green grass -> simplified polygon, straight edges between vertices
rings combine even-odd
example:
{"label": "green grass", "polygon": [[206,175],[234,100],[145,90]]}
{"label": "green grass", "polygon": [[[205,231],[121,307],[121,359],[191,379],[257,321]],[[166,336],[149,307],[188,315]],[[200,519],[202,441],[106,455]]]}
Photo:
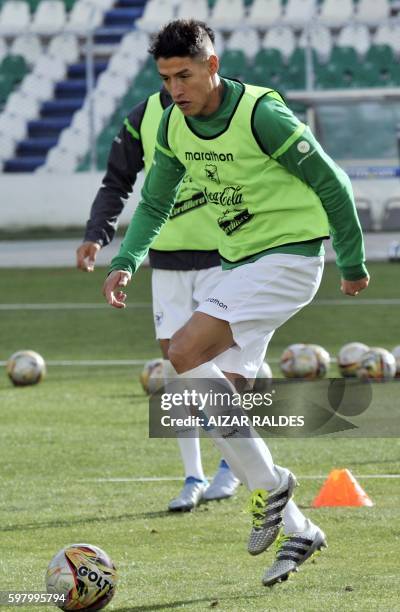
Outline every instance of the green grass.
{"label": "green grass", "polygon": [[[313,563],[308,561],[299,573],[288,582],[266,591],[260,584],[261,575],[273,557],[273,550],[253,559],[245,551],[250,519],[244,511],[248,498],[243,486],[234,500],[202,506],[194,513],[176,516],[164,511],[180,482],[103,482],[106,478],[180,477],[181,467],[175,440],[148,439],[147,403],[136,380],[140,367],[52,367],[45,382],[33,388],[12,388],[5,375],[0,377],[0,590],[43,590],[44,571],[52,555],[68,543],[86,541],[103,547],[115,561],[120,577],[118,593],[107,609],[117,611],[155,610],[294,611],[400,610],[397,583],[399,480],[361,477],[370,474],[400,474],[400,442],[398,438],[272,440],[269,445],[277,462],[289,466],[298,476],[325,475],[335,466],[351,469],[375,504],[373,508],[328,508],[316,510],[309,507],[324,480],[303,478],[295,500],[327,533],[330,547]],[[151,306],[117,311],[111,309],[43,311],[0,311],[0,360],[5,360],[15,349],[35,348],[49,361],[59,359],[144,359],[159,355],[153,336]],[[356,340],[389,348],[400,343],[397,306],[331,306],[310,306],[275,334],[269,354],[276,359],[287,344],[297,341],[318,342],[334,354],[345,341]],[[4,303],[102,302],[101,289],[104,269],[87,276],[73,270],[0,270],[0,301]],[[397,267],[376,264],[370,266],[373,279],[367,298],[400,298],[400,286],[396,279]],[[141,271],[129,289],[129,303],[150,303],[149,270]],[[340,299],[337,274],[333,266],[328,266],[319,299]],[[208,439],[201,442],[206,473],[213,474],[219,458]]]}

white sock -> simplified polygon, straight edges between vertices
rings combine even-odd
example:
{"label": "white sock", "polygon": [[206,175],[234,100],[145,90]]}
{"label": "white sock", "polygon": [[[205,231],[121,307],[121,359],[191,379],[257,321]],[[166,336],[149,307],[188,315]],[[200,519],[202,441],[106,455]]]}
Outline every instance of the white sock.
{"label": "white sock", "polygon": [[[193,430],[190,437],[177,437],[177,440],[181,455],[185,474],[185,479],[191,476],[199,480],[205,480],[205,477],[202,465],[200,445],[198,431]],[[163,359],[163,365],[164,379],[165,383],[179,376],[169,360]]]}
{"label": "white sock", "polygon": [[[211,431],[211,437],[236,476],[251,490],[260,488],[270,490],[275,488],[279,483],[279,477],[276,472],[270,451],[260,436],[252,429],[252,437],[243,437],[242,433],[234,434],[225,438],[213,436]],[[232,384],[227,380],[220,369],[213,362],[208,362],[178,376],[182,379],[202,379],[208,389],[203,386],[203,391],[209,391],[208,379],[223,379],[230,390],[234,391]],[[214,409],[206,407],[207,417]],[[199,380],[199,388],[201,384]]]}
{"label": "white sock", "polygon": [[284,526],[283,527],[284,534],[286,535],[303,532],[306,528],[306,517],[302,513],[294,501],[291,499],[287,504],[284,510],[283,517]]}

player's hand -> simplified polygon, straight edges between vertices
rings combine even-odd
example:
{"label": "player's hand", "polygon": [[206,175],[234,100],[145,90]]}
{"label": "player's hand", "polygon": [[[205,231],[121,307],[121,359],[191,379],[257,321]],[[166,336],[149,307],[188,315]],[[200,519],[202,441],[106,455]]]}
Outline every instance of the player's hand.
{"label": "player's hand", "polygon": [[76,252],[77,262],[77,268],[78,268],[84,271],[91,272],[94,270],[95,262],[97,255],[101,248],[101,247],[98,243],[89,241],[85,241],[82,245],[79,246]]}
{"label": "player's hand", "polygon": [[370,280],[369,276],[367,276],[355,281],[350,281],[342,279],[341,284],[341,290],[345,295],[356,296],[360,293],[359,292],[367,288]]}
{"label": "player's hand", "polygon": [[110,305],[116,308],[125,308],[126,306],[125,301],[127,296],[126,296],[125,292],[121,291],[121,288],[126,287],[131,280],[131,273],[123,270],[115,270],[109,274],[104,283],[103,288],[103,294]]}

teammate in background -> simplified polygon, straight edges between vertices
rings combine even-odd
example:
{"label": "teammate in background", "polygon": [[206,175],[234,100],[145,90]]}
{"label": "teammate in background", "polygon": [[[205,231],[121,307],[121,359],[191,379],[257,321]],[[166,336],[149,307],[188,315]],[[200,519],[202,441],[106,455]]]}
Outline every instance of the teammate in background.
{"label": "teammate in background", "polygon": [[[297,120],[276,92],[219,77],[212,30],[202,22],[179,20],[168,23],[157,35],[150,50],[165,86],[174,100],[174,105],[165,111],[159,127],[153,167],[144,184],[141,201],[134,214],[119,253],[113,260],[103,291],[109,304],[120,309],[125,306],[125,287],[145,256],[151,243],[170,213],[179,183],[185,172],[200,186],[211,207],[217,211],[220,231],[219,250],[224,268],[229,271],[189,320],[170,340],[169,358],[182,379],[207,380],[224,377],[217,363],[224,351],[236,347],[245,351],[258,337],[263,339],[265,349],[275,330],[312,300],[319,286],[323,269],[323,240],[331,234],[341,275],[341,289],[345,294],[354,296],[367,287],[369,278],[364,262],[363,241],[349,178],[324,152],[308,128]],[[234,471],[251,491],[252,528],[248,545],[250,554],[258,554],[266,550],[278,536],[282,522],[284,537],[279,541],[275,561],[263,576],[263,584],[270,585],[285,579],[326,542],[324,532],[303,515],[291,498],[296,482],[290,471],[275,464],[264,441],[256,435],[245,437],[234,426],[222,437],[212,437]],[[211,163],[215,168],[211,173],[207,166]],[[209,415],[211,406],[204,408]]]}
{"label": "teammate in background", "polygon": [[[190,177],[186,176],[169,221],[149,251],[150,263],[153,270],[152,281],[153,310],[156,333],[164,359],[163,364],[166,379],[172,379],[176,374],[168,358],[169,340],[175,332],[187,322],[197,305],[204,300],[223,275],[217,249],[217,229],[213,212],[206,204],[205,196],[193,184]],[[138,174],[144,168],[148,172],[152,162],[158,126],[164,109],[173,102],[165,89],[148,97],[133,109],[111,147],[106,174],[92,206],[83,243],[77,250],[77,267],[83,270],[93,271],[98,250],[112,241],[115,233],[117,221]],[[193,431],[190,437],[177,437],[185,472],[185,481],[182,491],[168,505],[170,511],[190,511],[203,499],[209,501],[232,497],[240,483],[223,458],[210,486],[207,481],[203,470],[199,438]],[[238,374],[245,377],[248,371],[230,362],[226,364],[227,372],[239,368]]]}

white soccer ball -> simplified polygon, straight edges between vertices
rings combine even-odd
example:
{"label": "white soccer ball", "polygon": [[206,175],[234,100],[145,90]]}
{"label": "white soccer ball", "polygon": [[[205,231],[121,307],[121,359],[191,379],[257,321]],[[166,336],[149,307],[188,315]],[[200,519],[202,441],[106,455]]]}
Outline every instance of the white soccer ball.
{"label": "white soccer ball", "polygon": [[271,380],[273,376],[272,371],[268,363],[264,361],[257,373],[256,379],[254,380],[253,391],[260,393],[268,390],[271,384]]}
{"label": "white soccer ball", "polygon": [[368,346],[359,342],[352,342],[344,345],[340,350],[337,359],[337,363],[339,370],[343,377],[356,377],[362,356],[369,350]]}
{"label": "white soccer ball", "polygon": [[396,361],[394,356],[386,349],[379,347],[373,347],[363,354],[357,373],[358,378],[363,379],[368,379],[380,381],[389,380],[394,378],[396,374]]}
{"label": "white soccer ball", "polygon": [[8,360],[6,366],[6,371],[10,379],[15,386],[24,386],[37,384],[43,379],[46,373],[46,365],[42,356],[36,352],[31,350],[22,350],[13,354]]}
{"label": "white soccer ball", "polygon": [[46,585],[47,593],[53,595],[53,603],[63,610],[99,610],[105,607],[114,596],[117,579],[116,569],[111,559],[103,550],[90,544],[71,544],[58,552],[49,563],[46,574]]}
{"label": "white soccer ball", "polygon": [[330,355],[326,349],[319,345],[315,344],[308,344],[307,346],[312,349],[315,353],[317,357],[318,363],[318,370],[316,376],[317,378],[321,378],[325,377],[329,369],[331,361]]}
{"label": "white soccer ball", "polygon": [[320,367],[318,357],[316,351],[308,345],[302,344],[292,344],[286,348],[281,357],[280,364],[281,370],[285,377],[290,378],[317,378]]}
{"label": "white soccer ball", "polygon": [[396,363],[396,377],[399,378],[400,378],[400,345],[397,345],[392,351],[392,353],[395,359]]}
{"label": "white soccer ball", "polygon": [[164,383],[164,375],[163,360],[160,358],[149,360],[146,364],[145,364],[139,378],[142,387],[146,394],[150,395],[156,392],[161,389]]}

